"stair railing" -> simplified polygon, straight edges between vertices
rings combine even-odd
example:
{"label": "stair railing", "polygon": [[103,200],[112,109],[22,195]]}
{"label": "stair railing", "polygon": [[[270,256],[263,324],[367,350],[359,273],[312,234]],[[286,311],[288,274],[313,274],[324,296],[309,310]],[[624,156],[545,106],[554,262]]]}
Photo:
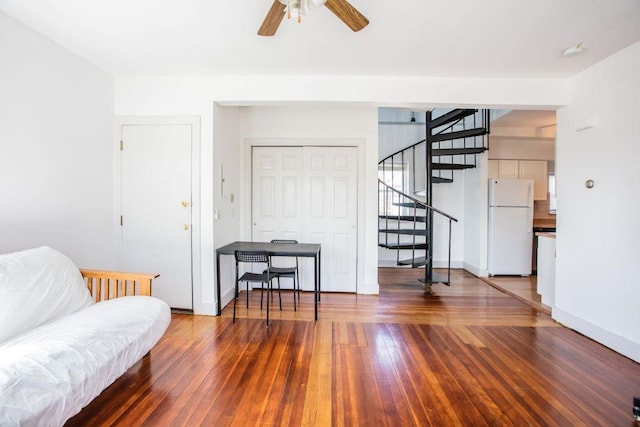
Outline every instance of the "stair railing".
{"label": "stair railing", "polygon": [[[446,281],[440,281],[450,286],[451,274],[451,254],[452,232],[452,223],[459,221],[447,213],[435,208],[416,198],[399,190],[379,179],[379,192],[384,192],[384,204],[380,207],[379,216],[384,216],[387,225],[390,217],[397,216],[398,229],[400,229],[400,221],[402,217],[402,207],[398,206],[397,213],[392,214],[389,210],[391,205],[397,205],[401,203],[412,203],[414,207],[414,217],[413,226],[415,231],[417,223],[417,209],[424,209],[429,212],[438,214],[448,220],[448,245],[447,276]],[[425,282],[434,283],[432,275],[433,261],[433,249],[430,245],[426,250],[427,254],[425,258],[427,262],[425,266]],[[415,258],[415,253],[418,242],[416,242],[416,234],[414,233],[412,237],[412,258]],[[385,227],[387,231],[385,234],[385,243],[388,243],[388,238],[389,234],[393,234],[389,228]],[[400,232],[396,233],[398,245],[400,241]],[[399,262],[399,249],[397,257]]]}
{"label": "stair railing", "polygon": [[[416,151],[420,149],[425,149],[421,146],[426,146],[426,138],[410,145],[391,154],[379,161],[379,169],[385,177],[387,172],[392,171],[399,165],[403,165],[407,162],[410,162],[411,173],[409,173],[410,178],[406,184],[404,180],[400,183],[392,182],[392,186],[397,189],[400,188],[402,192],[407,193],[411,192],[415,194],[419,191],[423,191],[426,189],[419,189],[416,183],[416,179],[421,176],[416,173],[416,165],[422,163],[416,161]],[[437,131],[433,135],[441,135],[447,133],[460,125],[465,125],[466,116],[445,125],[440,126],[436,126]],[[489,110],[482,110],[479,124],[489,130]],[[473,121],[472,126],[477,127],[477,114],[473,114],[471,117]],[[473,147],[478,148],[478,138],[472,136]],[[482,145],[488,148],[488,140],[483,137]],[[435,148],[443,148],[443,143],[441,140]],[[443,171],[437,170],[437,176],[442,177]],[[464,145],[467,146],[465,137]],[[390,181],[385,179],[386,183]],[[475,165],[475,155],[474,160]]]}

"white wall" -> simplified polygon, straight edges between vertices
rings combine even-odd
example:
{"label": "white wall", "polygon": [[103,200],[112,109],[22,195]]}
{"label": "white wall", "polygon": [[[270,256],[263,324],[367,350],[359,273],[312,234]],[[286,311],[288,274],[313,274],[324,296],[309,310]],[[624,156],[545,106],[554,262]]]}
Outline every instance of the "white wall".
{"label": "white wall", "polygon": [[[638,122],[640,91],[640,43],[637,43],[570,79],[571,100],[568,106],[558,111],[557,159],[556,168],[558,196],[556,267],[556,286],[554,318],[640,362],[640,288],[638,280],[638,267],[640,260],[640,222],[638,216],[640,201],[638,186],[640,179],[640,129]],[[577,131],[588,118],[598,118],[598,124],[593,128]],[[593,179],[596,185],[590,190],[583,185],[587,179]]]}
{"label": "white wall", "polygon": [[[214,173],[213,180],[213,206],[214,212],[213,221],[208,223],[208,229],[202,233],[214,237],[207,239],[207,246],[206,253],[213,254],[214,249],[241,239],[245,236],[244,227],[248,212],[243,206],[242,200],[245,183],[243,169],[244,165],[241,132],[241,107],[226,107],[215,104],[213,108],[213,167]],[[221,257],[221,283],[222,307],[233,299],[235,273],[233,257]],[[210,278],[207,282],[203,282],[201,303],[217,301]],[[208,270],[207,277],[212,278],[214,265],[205,262],[202,267]],[[209,312],[208,307],[198,306],[196,312]],[[223,190],[222,175],[224,175],[224,193]]]}
{"label": "white wall", "polygon": [[[343,129],[358,128],[359,113],[347,110],[353,107],[375,110],[379,105],[420,104],[424,110],[428,105],[475,105],[504,105],[506,109],[513,107],[550,109],[567,103],[565,80],[558,79],[452,79],[400,77],[306,76],[211,76],[207,77],[130,77],[116,79],[115,115],[172,115],[187,116],[196,115],[201,117],[201,180],[202,266],[201,271],[203,294],[214,287],[214,248],[221,245],[214,241],[217,227],[207,229],[207,224],[214,224],[213,214],[214,206],[214,178],[218,172],[213,148],[223,141],[214,142],[214,124],[213,103],[225,106],[285,105],[322,107],[329,111],[346,107],[341,118],[336,117]],[[365,194],[372,194],[377,191],[377,136],[375,146],[372,150],[367,149],[365,170],[371,173]],[[366,248],[377,243],[377,223],[375,216],[378,208],[372,207],[373,216],[359,232],[365,233]],[[360,277],[373,286],[376,281],[376,269],[369,267]],[[319,121],[312,125],[320,132],[329,132],[334,123]],[[377,263],[377,252],[367,251],[365,263],[372,266]],[[372,130],[365,135],[367,146],[374,140]],[[291,124],[300,134],[311,135],[303,128],[297,128]],[[246,235],[246,231],[239,230],[240,235]],[[362,138],[364,134],[358,133],[357,138]],[[228,151],[229,159],[234,155]]]}
{"label": "white wall", "polygon": [[487,262],[488,204],[488,155],[486,151],[477,157],[478,167],[465,171],[464,190],[464,221],[463,225],[464,243],[464,268],[477,276],[488,277]]}
{"label": "white wall", "polygon": [[0,13],[0,220],[0,254],[41,245],[49,245],[70,256],[78,266],[105,269],[114,267],[114,250],[112,236],[112,129],[114,86],[113,78],[4,14]]}
{"label": "white wall", "polygon": [[[452,222],[451,247],[451,262],[453,268],[460,268],[464,266],[464,253],[465,203],[464,193],[466,177],[470,170],[463,171],[455,171],[453,176],[454,182],[452,183],[433,184],[433,207],[434,207],[456,218],[459,222]],[[435,268],[439,268],[446,267],[448,258],[449,221],[444,217],[436,213],[434,215],[434,251],[433,256]]]}
{"label": "white wall", "polygon": [[345,76],[189,76],[185,77],[124,77],[116,80],[116,114],[128,114],[127,110],[144,108],[149,110],[188,109],[183,115],[190,115],[194,108],[202,108],[204,100],[208,105],[213,101],[230,105],[253,105],[277,103],[324,103],[330,106],[340,103],[362,103],[375,106],[405,106],[423,110],[437,106],[502,108],[539,109],[555,109],[568,103],[566,79],[503,79],[411,77]]}
{"label": "white wall", "polygon": [[494,136],[493,133],[490,137],[490,142],[489,159],[507,159],[530,160],[546,160],[551,161],[555,160],[555,138],[515,138]]}

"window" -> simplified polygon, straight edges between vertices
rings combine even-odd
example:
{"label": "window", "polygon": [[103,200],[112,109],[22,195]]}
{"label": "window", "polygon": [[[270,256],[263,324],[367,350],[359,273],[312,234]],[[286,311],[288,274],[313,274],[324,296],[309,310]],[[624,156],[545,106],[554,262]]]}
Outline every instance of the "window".
{"label": "window", "polygon": [[556,195],[556,180],[554,174],[549,174],[548,179],[549,202],[549,213],[556,214],[556,208],[557,204]]}
{"label": "window", "polygon": [[[407,163],[402,163],[399,162],[391,164],[387,163],[379,166],[378,176],[381,181],[395,189],[402,192],[406,192],[408,188],[408,180]],[[400,208],[393,203],[399,198],[390,192],[387,195],[384,187],[380,186],[379,189],[379,212],[387,212],[388,215],[398,215],[400,212]]]}

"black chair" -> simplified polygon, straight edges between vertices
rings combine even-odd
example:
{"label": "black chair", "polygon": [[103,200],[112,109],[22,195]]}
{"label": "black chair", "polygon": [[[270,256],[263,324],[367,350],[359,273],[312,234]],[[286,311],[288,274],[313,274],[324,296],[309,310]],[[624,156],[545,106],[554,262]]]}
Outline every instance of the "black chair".
{"label": "black chair", "polygon": [[[297,295],[298,303],[300,300],[300,289],[298,267],[298,257],[295,257],[295,267],[278,267],[272,266],[270,270],[272,273],[276,273],[278,276],[278,285],[280,288],[280,277],[290,278],[293,280],[294,302],[294,311],[298,310],[297,309],[296,304],[296,291]],[[279,244],[296,244],[299,242],[296,240],[278,239],[273,239],[270,243]]]}
{"label": "black chair", "polygon": [[[271,270],[270,258],[267,251],[239,251],[235,251],[236,269],[236,279],[234,305],[233,318],[233,323],[235,323],[236,313],[236,302],[239,297],[239,282],[247,282],[247,299],[246,304],[249,308],[248,282],[258,283],[259,281],[262,285],[261,292],[261,310],[262,308],[262,302],[263,292],[266,284],[268,292],[272,291],[272,280],[279,276]],[[265,263],[268,267],[261,273],[246,272],[239,278],[239,263]],[[266,320],[267,328],[269,325],[269,294],[267,296],[267,309]],[[280,300],[280,310],[282,311],[281,297],[279,294]]]}

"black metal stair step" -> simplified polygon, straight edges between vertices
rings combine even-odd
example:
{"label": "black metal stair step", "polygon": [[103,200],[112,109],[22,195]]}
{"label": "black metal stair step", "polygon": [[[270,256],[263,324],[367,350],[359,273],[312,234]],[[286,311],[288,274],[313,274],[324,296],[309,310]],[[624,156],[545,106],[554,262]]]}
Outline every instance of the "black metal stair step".
{"label": "black metal stair step", "polygon": [[436,176],[432,177],[432,183],[436,184],[443,183],[452,183],[453,181],[454,180],[450,178],[434,177]]}
{"label": "black metal stair step", "polygon": [[390,220],[409,221],[422,222],[426,222],[426,217],[420,216],[409,216],[387,215],[379,215],[379,218],[384,220],[388,219]]}
{"label": "black metal stair step", "polygon": [[409,259],[397,261],[397,265],[406,266],[408,266],[417,267],[425,265],[429,262],[427,257],[418,257]]}
{"label": "black metal stair step", "polygon": [[432,274],[432,280],[428,281],[424,279],[419,279],[420,282],[424,284],[432,284],[441,283],[447,286],[450,286],[450,283],[446,275],[433,271]]}
{"label": "black metal stair step", "polygon": [[425,229],[379,229],[379,233],[396,234],[411,235],[422,236],[426,236],[427,234],[427,230]]}
{"label": "black metal stair step", "polygon": [[456,121],[474,114],[477,112],[477,109],[455,109],[436,118],[431,120],[429,126],[431,129],[439,127]]}
{"label": "black metal stair step", "polygon": [[485,147],[471,147],[467,148],[456,148],[434,149],[432,151],[432,156],[446,156],[474,154],[480,154],[486,151],[488,149]]}
{"label": "black metal stair step", "polygon": [[459,170],[475,168],[476,166],[472,164],[467,164],[447,163],[433,163],[432,166],[433,170]]}
{"label": "black metal stair step", "polygon": [[430,139],[431,142],[437,142],[446,141],[465,138],[470,137],[481,136],[486,134],[489,132],[484,128],[473,128],[475,129],[470,129],[458,131],[437,134],[433,135]]}
{"label": "black metal stair step", "polygon": [[409,249],[424,250],[428,249],[429,245],[425,243],[409,244],[395,244],[383,243],[379,243],[379,246],[385,248],[395,250],[404,250]]}

